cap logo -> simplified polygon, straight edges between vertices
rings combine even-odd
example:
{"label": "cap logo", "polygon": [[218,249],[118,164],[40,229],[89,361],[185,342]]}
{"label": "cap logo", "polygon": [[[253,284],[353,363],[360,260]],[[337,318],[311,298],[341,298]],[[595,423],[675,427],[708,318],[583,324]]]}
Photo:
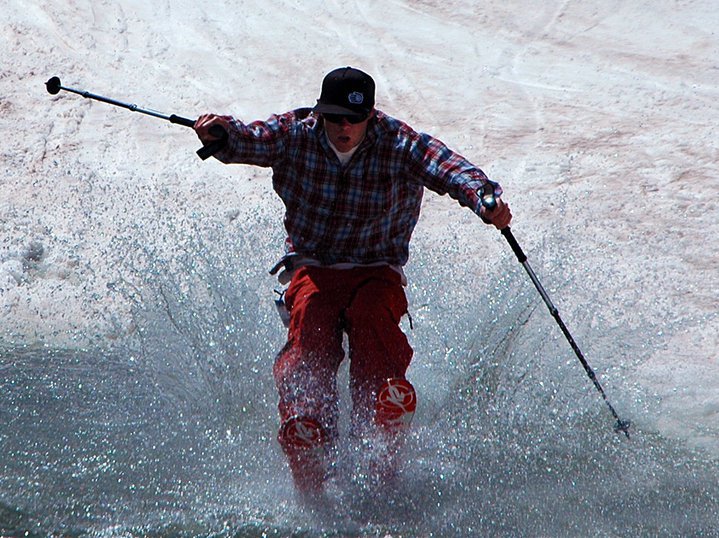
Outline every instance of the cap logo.
{"label": "cap logo", "polygon": [[364,97],[362,93],[355,91],[348,95],[348,99],[349,103],[356,105],[359,105],[363,103],[364,99]]}

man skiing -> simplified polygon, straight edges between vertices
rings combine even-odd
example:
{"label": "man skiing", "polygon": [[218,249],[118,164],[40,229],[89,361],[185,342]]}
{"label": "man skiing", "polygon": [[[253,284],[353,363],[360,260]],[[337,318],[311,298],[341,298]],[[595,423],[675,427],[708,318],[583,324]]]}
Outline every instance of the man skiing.
{"label": "man skiing", "polygon": [[[413,352],[399,324],[407,309],[403,266],[407,262],[410,237],[417,222],[424,188],[447,194],[501,230],[511,222],[510,208],[501,200],[502,188],[466,159],[432,136],[414,131],[411,127],[375,108],[375,83],[371,77],[358,69],[344,67],[332,71],[323,79],[320,97],[313,109],[300,109],[246,124],[230,116],[202,115],[195,124],[195,130],[204,144],[212,143],[218,124],[228,133],[227,146],[215,156],[224,163],[245,163],[273,169],[273,188],[285,204],[286,254],[273,272],[283,269],[279,280],[290,283],[284,297],[290,315],[287,341],[275,360],[273,372],[279,396],[280,429],[278,439],[288,459],[297,491],[309,498],[321,494],[338,435],[337,371],[344,358],[343,335],[347,334],[353,437],[382,439],[387,449],[386,460],[379,470],[380,476],[392,474],[393,457],[414,411],[416,393],[405,377]],[[497,204],[492,210],[483,207],[480,196],[493,191]]]}

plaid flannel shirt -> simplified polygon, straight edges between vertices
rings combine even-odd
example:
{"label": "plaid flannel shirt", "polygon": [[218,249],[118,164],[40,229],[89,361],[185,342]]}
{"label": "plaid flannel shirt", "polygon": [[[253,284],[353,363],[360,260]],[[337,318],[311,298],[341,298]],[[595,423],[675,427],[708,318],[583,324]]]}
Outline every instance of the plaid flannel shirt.
{"label": "plaid flannel shirt", "polygon": [[273,168],[273,188],[283,201],[286,209],[284,223],[288,236],[288,250],[328,265],[340,263],[369,264],[380,262],[402,266],[407,262],[411,235],[418,220],[424,188],[450,196],[477,213],[481,205],[479,191],[490,182],[499,196],[502,188],[488,179],[483,172],[437,139],[415,131],[406,124],[379,111],[369,122],[366,136],[346,166],[342,165],[329,144],[321,121],[297,110],[247,124],[231,119],[228,146],[215,156],[224,163],[241,163]]}

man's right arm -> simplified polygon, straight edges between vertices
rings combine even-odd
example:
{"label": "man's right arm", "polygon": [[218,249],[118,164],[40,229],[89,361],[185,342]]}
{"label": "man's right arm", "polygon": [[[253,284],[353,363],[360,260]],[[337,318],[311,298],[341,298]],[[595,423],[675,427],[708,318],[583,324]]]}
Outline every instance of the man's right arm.
{"label": "man's right arm", "polygon": [[226,147],[213,155],[225,164],[234,163],[248,164],[265,167],[270,167],[284,156],[287,139],[286,135],[290,132],[294,117],[293,112],[281,115],[274,115],[265,121],[256,121],[249,124],[245,124],[233,117],[210,114],[201,115],[195,123],[194,129],[203,144],[211,143],[219,139],[217,135],[212,133],[212,128],[219,125],[228,135]]}
{"label": "man's right arm", "polygon": [[[410,149],[412,173],[413,177],[418,178],[424,186],[442,195],[448,194],[462,205],[471,208],[485,223],[493,225],[500,229],[508,226],[511,220],[511,213],[508,205],[501,200],[502,189],[499,184],[488,179],[485,173],[462,156],[449,148],[441,141],[427,134],[413,133]],[[488,186],[496,196],[497,206],[491,211],[482,205],[481,194]]]}

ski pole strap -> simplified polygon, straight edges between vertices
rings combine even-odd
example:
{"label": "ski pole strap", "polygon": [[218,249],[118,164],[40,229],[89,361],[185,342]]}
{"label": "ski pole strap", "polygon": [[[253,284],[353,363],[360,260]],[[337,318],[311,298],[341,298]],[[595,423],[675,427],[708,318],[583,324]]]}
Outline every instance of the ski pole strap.
{"label": "ski pole strap", "polygon": [[512,233],[509,226],[502,229],[501,232],[509,244],[516,256],[519,262],[523,264],[527,261],[527,256],[525,255],[516,239]]}

